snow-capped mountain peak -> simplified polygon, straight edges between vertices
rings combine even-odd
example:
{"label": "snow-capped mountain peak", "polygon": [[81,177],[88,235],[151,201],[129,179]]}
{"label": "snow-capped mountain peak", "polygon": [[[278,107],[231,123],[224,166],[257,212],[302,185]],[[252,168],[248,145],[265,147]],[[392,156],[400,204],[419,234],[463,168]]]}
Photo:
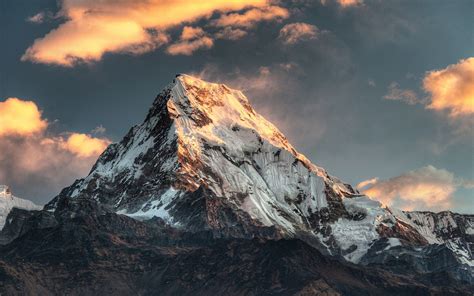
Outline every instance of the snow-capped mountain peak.
{"label": "snow-capped mountain peak", "polygon": [[[95,293],[104,290],[118,294],[133,294],[137,287],[146,294],[163,291],[173,294],[305,294],[416,294],[471,295],[474,281],[474,263],[472,249],[474,242],[474,216],[450,213],[409,212],[383,207],[381,203],[361,194],[311,162],[297,151],[277,128],[256,112],[242,93],[220,84],[209,83],[186,75],[180,75],[159,94],[144,121],[131,129],[120,142],[110,145],[100,157],[88,175],[66,188],[41,211],[11,211],[6,225],[0,233],[0,244],[5,252],[0,255],[0,272],[13,295],[38,286],[53,295],[78,285],[80,290],[67,290],[73,294]],[[8,202],[13,199],[6,187],[2,192]],[[268,290],[260,288],[260,281],[272,288]],[[88,277],[70,277],[71,272]],[[53,278],[43,277],[55,270]],[[126,281],[117,285],[117,276]],[[145,288],[143,279],[152,284]],[[258,280],[249,284],[248,278]]]}
{"label": "snow-capped mountain peak", "polygon": [[[382,241],[381,247],[389,249],[401,245],[423,246],[435,242],[427,238],[415,221],[402,212],[384,208],[380,203],[360,194],[349,185],[330,175],[323,169],[313,164],[295,149],[278,129],[254,110],[243,93],[221,84],[210,83],[187,75],[179,75],[157,97],[144,122],[132,128],[121,142],[110,145],[97,162],[88,176],[62,191],[45,209],[53,211],[62,199],[82,197],[92,198],[120,213],[139,219],[162,218],[172,226],[195,230],[210,229],[234,236],[253,236],[263,233],[277,237],[305,236],[332,255],[340,255],[352,262],[359,262],[378,241]],[[468,260],[472,260],[472,254],[468,252]]]}
{"label": "snow-capped mountain peak", "polygon": [[[172,202],[177,196],[203,188],[209,191],[223,202],[228,203],[249,215],[253,219],[265,226],[278,226],[283,230],[293,233],[306,223],[309,216],[328,206],[324,191],[329,189],[337,197],[350,196],[356,193],[351,187],[328,175],[325,170],[314,165],[305,157],[298,153],[278,129],[254,110],[241,92],[220,84],[211,83],[186,75],[179,75],[156,99],[144,123],[133,128],[122,142],[113,145],[102,155],[90,175],[70,188],[69,196],[74,197],[86,193],[116,208],[123,213],[147,216],[161,213],[163,218],[168,218],[168,203],[161,200],[161,196],[175,196],[166,201]],[[116,187],[117,181],[122,185],[119,192],[108,198],[108,192],[104,192],[105,187]],[[143,191],[137,196],[137,188]]]}

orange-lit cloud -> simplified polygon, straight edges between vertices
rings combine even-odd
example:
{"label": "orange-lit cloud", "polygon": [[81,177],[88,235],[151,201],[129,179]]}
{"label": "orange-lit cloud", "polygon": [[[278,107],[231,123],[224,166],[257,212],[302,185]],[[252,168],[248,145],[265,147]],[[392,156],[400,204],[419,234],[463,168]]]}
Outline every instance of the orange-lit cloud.
{"label": "orange-lit cloud", "polygon": [[242,38],[246,36],[247,34],[247,32],[241,29],[237,28],[236,28],[227,27],[222,30],[216,33],[214,36],[218,39],[237,40]]}
{"label": "orange-lit cloud", "polygon": [[195,51],[201,49],[209,49],[214,45],[214,41],[199,27],[195,28],[194,27],[184,26],[180,39],[181,41],[171,45],[167,48],[166,52],[171,55],[191,55]]}
{"label": "orange-lit cloud", "polygon": [[[116,52],[137,54],[153,50],[169,41],[168,36],[164,33],[168,28],[188,22],[192,22],[205,17],[209,17],[215,11],[225,12],[240,10],[249,7],[264,7],[268,6],[267,0],[235,0],[231,1],[217,0],[200,1],[190,0],[169,1],[157,0],[104,0],[100,1],[92,0],[61,0],[61,14],[67,21],[41,38],[37,39],[27,50],[21,59],[40,63],[55,64],[66,66],[71,66],[78,62],[90,62],[100,60],[106,52]],[[270,8],[267,13],[282,13],[283,9]]]}
{"label": "orange-lit cloud", "polygon": [[360,5],[363,3],[363,0],[337,0],[338,4],[342,6],[343,7],[348,7]]}
{"label": "orange-lit cloud", "polygon": [[207,49],[208,49],[212,47],[214,43],[212,39],[206,36],[205,37],[199,38],[192,41],[184,41],[173,44],[167,48],[167,53],[171,55],[190,55],[195,51],[202,48]]}
{"label": "orange-lit cloud", "polygon": [[86,134],[74,133],[68,136],[68,137],[62,145],[66,149],[79,157],[87,158],[88,157],[96,157],[102,153],[111,142],[107,139],[96,138]]}
{"label": "orange-lit cloud", "polygon": [[388,92],[383,99],[392,100],[399,100],[411,105],[422,104],[425,108],[437,111],[448,115],[449,123],[456,127],[455,133],[460,134],[471,134],[474,116],[474,57],[465,59],[461,60],[456,64],[450,65],[443,69],[439,70],[435,70],[427,72],[423,80],[423,89],[429,95],[421,97],[413,90],[400,88],[399,84],[395,82],[391,83],[388,88]]}
{"label": "orange-lit cloud", "polygon": [[318,37],[319,31],[316,26],[305,23],[294,23],[285,25],[280,31],[279,37],[284,43],[289,44],[294,44],[306,40],[316,39]]}
{"label": "orange-lit cloud", "polygon": [[50,136],[45,133],[48,126],[48,121],[42,117],[42,113],[33,101],[27,101],[16,98],[9,98],[5,101],[0,103],[0,138],[3,139],[7,137],[24,138],[34,138],[38,140],[41,145],[45,144],[49,145],[53,144],[57,145],[79,157],[96,157],[103,152],[111,142],[107,139],[96,138],[86,134],[70,133],[66,138],[62,136]]}
{"label": "orange-lit cloud", "polygon": [[468,182],[455,178],[454,174],[443,169],[438,169],[432,166],[427,166],[416,170],[410,171],[399,176],[385,180],[380,180],[376,178],[364,181],[358,184],[357,187],[360,191],[369,196],[380,201],[385,205],[403,209],[404,210],[445,210],[453,207],[453,194],[459,186],[466,187],[473,182]]}
{"label": "orange-lit cloud", "polygon": [[[343,8],[345,8],[362,5],[364,3],[363,0],[332,0],[335,2]],[[321,4],[326,5],[330,0],[320,0]]]}
{"label": "orange-lit cloud", "polygon": [[77,178],[86,174],[98,157],[110,143],[108,139],[94,137],[90,135],[76,133],[54,134],[48,130],[48,121],[41,116],[41,112],[34,102],[17,99],[9,99],[4,102],[0,102],[0,158],[0,180],[14,187],[25,186],[21,184],[28,184],[28,188],[38,187],[35,192],[41,192],[43,188],[58,190],[62,187],[67,185]]}
{"label": "orange-lit cloud", "polygon": [[198,27],[185,26],[182,31],[182,33],[180,39],[183,40],[190,40],[195,39],[201,37],[205,35],[205,33],[202,28]]}
{"label": "orange-lit cloud", "polygon": [[451,117],[457,117],[474,114],[474,56],[460,61],[456,64],[450,65],[444,69],[431,71],[427,73],[423,81],[424,90],[430,94],[430,102],[427,106],[427,108],[439,111],[448,111]]}
{"label": "orange-lit cloud", "polygon": [[267,7],[256,8],[248,10],[242,14],[238,13],[231,13],[226,15],[222,15],[219,19],[213,21],[213,25],[220,27],[236,27],[249,28],[253,26],[257,23],[262,21],[279,20],[288,18],[290,14],[288,10],[284,8],[277,6],[265,6]]}
{"label": "orange-lit cloud", "polygon": [[5,101],[0,103],[0,137],[9,135],[24,136],[39,133],[45,130],[48,124],[47,121],[41,118],[41,113],[35,103],[30,101],[24,101],[17,98],[9,98]]}
{"label": "orange-lit cloud", "polygon": [[377,183],[379,179],[377,178],[371,178],[373,179],[369,179],[361,182],[355,187],[358,189],[363,189],[370,185],[373,185]]}

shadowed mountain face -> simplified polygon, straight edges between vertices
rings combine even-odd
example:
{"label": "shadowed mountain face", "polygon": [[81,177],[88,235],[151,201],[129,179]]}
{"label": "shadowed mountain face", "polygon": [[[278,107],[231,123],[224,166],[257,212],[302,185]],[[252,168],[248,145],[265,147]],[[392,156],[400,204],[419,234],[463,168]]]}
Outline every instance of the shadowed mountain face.
{"label": "shadowed mountain face", "polygon": [[0,236],[3,246],[0,253],[0,289],[7,294],[61,294],[78,295],[99,294],[178,295],[182,294],[271,295],[398,295],[469,294],[473,292],[474,264],[471,250],[474,242],[474,216],[449,213],[407,212],[386,208],[355,190],[299,154],[275,126],[256,113],[242,93],[222,85],[209,83],[181,74],[159,94],[143,123],[132,128],[122,141],[109,146],[86,177],[66,188],[41,211],[33,212],[13,209]]}
{"label": "shadowed mountain face", "polygon": [[324,255],[316,249],[299,239],[270,240],[259,238],[250,239],[218,237],[212,231],[190,232],[178,230],[166,224],[160,219],[140,221],[110,212],[96,202],[83,198],[60,201],[55,213],[45,211],[33,213],[17,209],[11,214],[16,217],[28,216],[24,232],[20,237],[0,249],[0,290],[5,295],[236,295],[469,295],[472,287],[451,277],[443,271],[424,274],[393,273],[379,268],[347,264]]}

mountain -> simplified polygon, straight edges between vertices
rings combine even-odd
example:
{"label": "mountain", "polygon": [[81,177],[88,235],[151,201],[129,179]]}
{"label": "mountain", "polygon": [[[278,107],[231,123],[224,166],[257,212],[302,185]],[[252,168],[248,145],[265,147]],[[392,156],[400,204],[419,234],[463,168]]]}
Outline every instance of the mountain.
{"label": "mountain", "polygon": [[[277,237],[314,237],[324,250],[333,255],[341,255],[347,260],[357,263],[375,241],[385,238],[387,248],[401,244],[421,246],[446,241],[433,233],[438,224],[427,224],[438,216],[426,217],[420,213],[409,216],[402,212],[389,209],[363,195],[312,163],[295,149],[278,129],[255,111],[241,92],[220,84],[213,84],[185,75],[179,75],[157,98],[143,123],[133,128],[120,143],[111,145],[99,159],[89,175],[64,190],[46,208],[53,210],[58,199],[84,196],[96,199],[118,213],[141,219],[160,217],[172,225],[189,229],[212,229],[242,237],[253,236],[255,232],[266,231]],[[456,228],[448,215],[438,220],[446,227]],[[472,220],[466,218],[466,231],[473,231]],[[472,254],[468,248],[465,263],[472,262]]]}
{"label": "mountain", "polygon": [[[209,83],[187,75],[179,75],[157,97],[143,123],[132,128],[120,142],[109,146],[85,178],[75,181],[38,212],[12,211],[7,225],[0,235],[8,242],[0,251],[10,257],[0,256],[0,278],[7,282],[6,291],[18,288],[25,293],[32,286],[41,286],[45,294],[58,292],[67,285],[69,294],[94,293],[109,291],[126,294],[137,287],[146,295],[154,295],[154,287],[165,294],[293,294],[310,295],[325,291],[328,295],[409,294],[471,294],[474,283],[474,263],[472,251],[474,240],[474,216],[450,213],[406,212],[385,207],[313,164],[295,149],[278,129],[255,111],[242,93],[221,84]],[[82,290],[70,286],[74,281],[39,277],[48,272],[66,276],[68,263],[76,273],[84,274]],[[110,286],[119,279],[125,286]],[[42,246],[31,250],[31,241]],[[33,276],[22,276],[26,269]],[[252,277],[266,280],[252,282]]]}
{"label": "mountain", "polygon": [[14,196],[10,191],[9,187],[5,185],[0,185],[0,231],[4,227],[7,217],[7,216],[12,209],[15,208],[30,210],[37,210],[41,209],[41,207],[28,200],[22,199]]}

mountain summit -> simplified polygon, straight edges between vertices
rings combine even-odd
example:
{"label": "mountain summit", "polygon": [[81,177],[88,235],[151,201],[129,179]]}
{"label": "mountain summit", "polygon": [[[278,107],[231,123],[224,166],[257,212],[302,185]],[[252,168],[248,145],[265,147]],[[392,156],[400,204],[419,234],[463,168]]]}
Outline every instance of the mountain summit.
{"label": "mountain summit", "polygon": [[[276,227],[278,232],[290,234],[309,228],[309,221],[322,210],[332,206],[341,210],[341,206],[331,201],[356,194],[351,187],[330,176],[295,150],[279,130],[255,111],[241,92],[219,84],[208,83],[186,75],[179,75],[156,99],[145,121],[132,129],[121,142],[110,146],[99,159],[89,175],[63,191],[58,198],[87,196],[92,197],[124,214],[139,218],[160,217],[172,224],[188,227],[231,228],[236,224],[245,225],[250,224],[265,227]],[[187,212],[188,208],[197,209],[198,205],[203,211]],[[229,210],[227,217],[218,217],[227,212],[223,209]],[[53,208],[57,199],[47,206]]]}
{"label": "mountain summit", "polygon": [[156,98],[143,123],[133,127],[121,141],[110,145],[99,158],[88,175],[64,189],[41,211],[12,210],[0,235],[0,282],[4,281],[6,294],[29,294],[30,287],[41,287],[44,294],[185,295],[469,295],[474,289],[474,263],[472,249],[474,242],[474,216],[450,213],[406,212],[385,207],[313,164],[295,149],[278,129],[254,110],[241,91],[186,75],[178,75]]}
{"label": "mountain summit", "polygon": [[[254,110],[243,93],[221,84],[210,83],[187,75],[179,75],[157,97],[144,122],[132,128],[121,142],[109,146],[99,159],[88,176],[62,191],[46,208],[52,211],[61,199],[84,197],[95,199],[118,213],[139,219],[161,218],[171,225],[191,231],[212,230],[236,237],[252,237],[261,235],[277,238],[304,237],[319,249],[333,256],[340,256],[357,264],[372,248],[372,252],[399,246],[422,246],[445,243],[448,238],[440,234],[448,228],[461,231],[456,237],[469,235],[473,230],[472,220],[459,228],[449,212],[444,216],[416,213],[408,214],[398,210],[385,208],[380,203],[360,194],[349,185],[330,175],[323,169],[313,164],[295,149],[278,129]],[[474,266],[470,246],[455,239],[449,244],[462,264]],[[439,220],[440,225],[432,225]]]}

